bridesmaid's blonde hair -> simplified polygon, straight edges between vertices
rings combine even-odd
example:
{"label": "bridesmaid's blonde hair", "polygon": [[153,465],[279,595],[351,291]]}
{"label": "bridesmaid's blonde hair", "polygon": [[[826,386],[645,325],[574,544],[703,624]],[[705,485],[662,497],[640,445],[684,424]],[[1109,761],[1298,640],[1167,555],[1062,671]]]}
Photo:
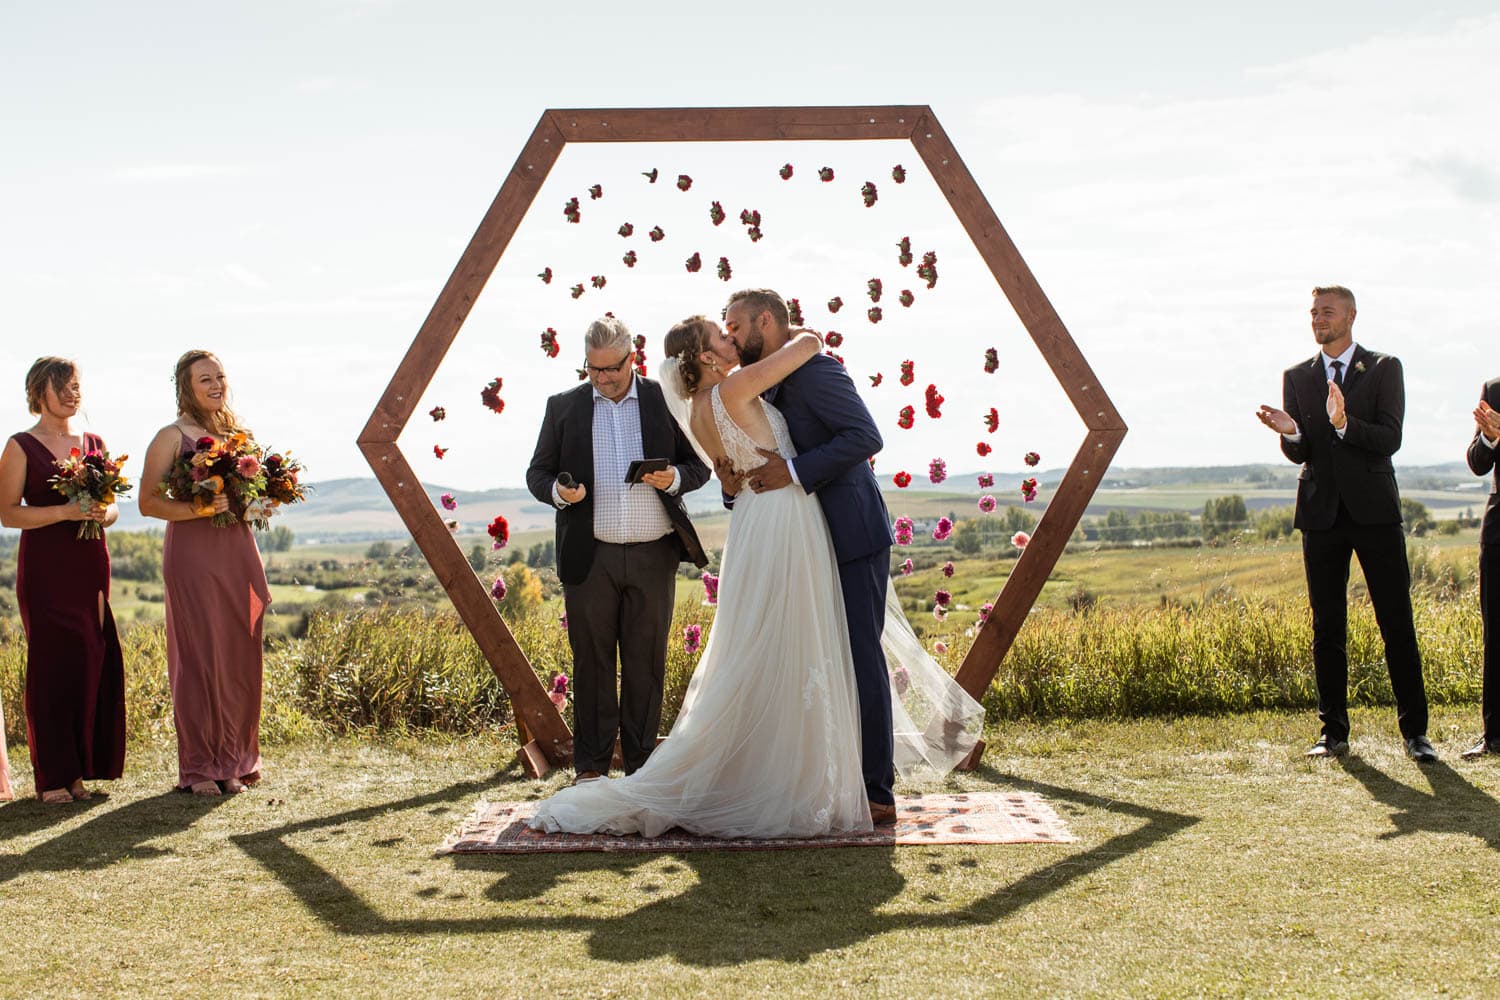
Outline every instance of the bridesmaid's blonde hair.
{"label": "bridesmaid's blonde hair", "polygon": [[211,360],[222,366],[222,362],[211,352],[202,349],[187,351],[177,360],[174,377],[178,414],[188,418],[213,435],[222,437],[239,432],[249,434],[248,429],[242,426],[230,407],[227,392],[225,402],[217,412],[207,412],[197,405],[191,384],[190,372],[192,365],[202,360]]}

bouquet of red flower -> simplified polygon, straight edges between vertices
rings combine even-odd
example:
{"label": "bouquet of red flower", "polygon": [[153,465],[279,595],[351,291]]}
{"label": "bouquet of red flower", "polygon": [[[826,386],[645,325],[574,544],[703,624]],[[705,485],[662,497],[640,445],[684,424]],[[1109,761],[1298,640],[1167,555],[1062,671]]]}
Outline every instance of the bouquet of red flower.
{"label": "bouquet of red flower", "polygon": [[[114,502],[118,496],[130,491],[134,486],[121,474],[128,456],[123,455],[116,459],[111,458],[107,451],[91,451],[85,454],[75,447],[66,459],[56,462],[59,473],[48,480],[52,488],[86,512],[92,510],[97,506],[106,507]],[[80,540],[102,538],[102,532],[98,521],[86,520],[80,523],[76,536]]]}
{"label": "bouquet of red flower", "polygon": [[252,502],[247,511],[247,518],[258,530],[267,528],[272,509],[277,505],[288,505],[305,501],[307,487],[299,481],[304,468],[299,461],[290,457],[290,453],[266,452],[262,458],[262,470],[265,476],[263,516],[257,516],[256,503]]}

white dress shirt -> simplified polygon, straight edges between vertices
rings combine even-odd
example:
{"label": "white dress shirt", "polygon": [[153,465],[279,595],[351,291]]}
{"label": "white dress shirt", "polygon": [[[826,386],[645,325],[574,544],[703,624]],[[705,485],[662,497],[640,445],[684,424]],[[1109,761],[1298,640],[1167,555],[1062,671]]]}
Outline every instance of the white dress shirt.
{"label": "white dress shirt", "polygon": [[[1334,370],[1332,366],[1334,361],[1339,361],[1342,365],[1341,383],[1346,384],[1352,370],[1351,361],[1357,345],[1352,340],[1349,347],[1336,357],[1331,357],[1324,352],[1320,352],[1320,356],[1325,372],[1325,380],[1332,381]],[[1300,426],[1297,426],[1295,433],[1283,435],[1286,440],[1291,443],[1299,443],[1302,436]],[[1336,435],[1341,439],[1345,436],[1348,426],[1346,413],[1346,422],[1343,428],[1335,428]]]}

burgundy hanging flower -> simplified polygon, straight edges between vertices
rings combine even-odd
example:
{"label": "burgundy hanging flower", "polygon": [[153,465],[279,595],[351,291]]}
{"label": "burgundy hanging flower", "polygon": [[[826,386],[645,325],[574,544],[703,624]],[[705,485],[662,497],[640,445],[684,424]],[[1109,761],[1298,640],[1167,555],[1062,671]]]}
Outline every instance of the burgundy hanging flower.
{"label": "burgundy hanging flower", "polygon": [[503,411],[505,405],[499,394],[503,384],[503,378],[495,377],[481,392],[481,400],[483,404],[497,414]]}
{"label": "burgundy hanging flower", "polygon": [[901,368],[900,383],[904,386],[909,386],[913,384],[914,380],[914,362],[910,360],[901,361],[900,370]]}
{"label": "burgundy hanging flower", "polygon": [[665,233],[663,229],[659,226],[656,226],[647,234],[652,242],[659,242],[664,239]]}
{"label": "burgundy hanging flower", "polygon": [[713,201],[710,207],[709,214],[711,221],[714,226],[720,226],[726,218],[726,214],[720,202]]}
{"label": "burgundy hanging flower", "polygon": [[998,428],[998,410],[992,406],[987,413],[983,415],[983,422],[989,433],[994,433]]}
{"label": "burgundy hanging flower", "polygon": [[601,289],[606,286],[607,280],[605,276],[595,275],[591,277],[592,288]]}
{"label": "burgundy hanging flower", "polygon": [[558,357],[559,347],[557,340],[557,331],[553,328],[547,327],[540,336],[541,342],[541,348],[546,355],[550,358]]}
{"label": "burgundy hanging flower", "polygon": [[449,449],[434,445],[433,452],[437,459],[443,459]]}
{"label": "burgundy hanging flower", "polygon": [[993,474],[985,472],[978,475],[977,480],[979,487],[985,489],[992,488],[994,483],[994,478]]}
{"label": "burgundy hanging flower", "polygon": [[992,374],[998,370],[998,354],[996,349],[992,347],[985,350],[984,372]]}
{"label": "burgundy hanging flower", "polygon": [[895,183],[899,184],[904,183],[906,176],[906,172],[904,168],[901,164],[896,164],[892,171],[892,177]]}
{"label": "burgundy hanging flower", "polygon": [[843,335],[837,331],[830,330],[825,336],[825,343],[828,348],[836,348],[840,347],[843,341]]}
{"label": "burgundy hanging flower", "polygon": [[943,575],[947,578],[953,577],[955,573],[955,567],[953,561],[947,561],[942,568]]}
{"label": "burgundy hanging flower", "polygon": [[941,606],[948,606],[952,600],[952,596],[950,592],[943,589],[938,589],[934,595],[934,603]]}
{"label": "burgundy hanging flower", "polygon": [[429,415],[434,422],[443,421],[446,417],[446,411],[444,407],[440,406],[436,406],[429,411]]}
{"label": "burgundy hanging flower", "polygon": [[867,293],[872,302],[879,302],[883,292],[883,282],[878,278],[871,278],[867,283]]}
{"label": "burgundy hanging flower", "polygon": [[937,541],[944,541],[950,536],[954,525],[953,521],[947,517],[945,516],[939,518],[934,527],[932,534],[933,539]]}
{"label": "burgundy hanging flower", "polygon": [[760,226],[761,220],[761,215],[758,210],[744,209],[740,212],[739,220],[741,224],[750,227]]}
{"label": "burgundy hanging flower", "polygon": [[927,287],[930,289],[934,287],[938,279],[938,274],[936,266],[937,256],[935,252],[930,251],[924,253],[922,262],[917,269],[918,276],[927,282]]}
{"label": "burgundy hanging flower", "polygon": [[642,174],[644,176],[648,179],[648,182],[653,184],[657,181],[659,172],[658,172],[657,168],[652,168],[651,170]]}
{"label": "burgundy hanging flower", "polygon": [[898,300],[903,307],[910,307],[914,302],[914,294],[909,290],[902,290],[899,295]]}
{"label": "burgundy hanging flower", "polygon": [[497,575],[492,585],[490,592],[493,599],[496,603],[500,603],[504,601],[507,593],[507,586],[502,576]]}
{"label": "burgundy hanging flower", "polygon": [[824,182],[831,182],[834,178],[834,172],[832,168],[826,166],[819,169],[818,172],[819,179]]}
{"label": "burgundy hanging flower", "polygon": [[864,202],[865,207],[872,207],[878,199],[878,194],[876,186],[873,182],[867,181],[862,186],[860,192]]}
{"label": "burgundy hanging flower", "polygon": [[880,386],[883,381],[883,373],[878,372],[874,375],[866,377],[870,378],[872,388]]}
{"label": "burgundy hanging flower", "polygon": [[617,231],[620,236],[626,238],[632,236],[634,232],[634,228],[633,224],[629,222],[626,222],[621,225]]}
{"label": "burgundy hanging flower", "polygon": [[565,204],[563,212],[569,223],[578,223],[581,217],[579,201],[577,197],[571,197]]}
{"label": "burgundy hanging flower", "polygon": [[897,245],[900,252],[898,258],[900,265],[904,267],[910,265],[914,259],[911,250],[911,241],[909,236],[904,236]]}
{"label": "burgundy hanging flower", "polygon": [[747,229],[747,234],[751,242],[759,242],[763,237],[763,233],[759,226],[752,226]]}
{"label": "burgundy hanging flower", "polygon": [[801,326],[804,321],[799,298],[792,298],[787,300],[787,304],[789,315],[789,320],[792,325]]}
{"label": "burgundy hanging flower", "polygon": [[1041,459],[1039,453],[1033,452],[1028,452],[1024,457],[1024,461],[1027,466],[1034,467],[1040,463]]}
{"label": "burgundy hanging flower", "polygon": [[792,163],[786,163],[779,169],[778,173],[782,180],[787,180],[793,176],[794,170]]}
{"label": "burgundy hanging flower", "polygon": [[828,300],[827,304],[827,308],[830,313],[837,313],[842,308],[843,304],[841,297],[836,296]]}
{"label": "burgundy hanging flower", "polygon": [[883,311],[881,307],[877,306],[872,306],[867,311],[867,317],[872,324],[879,323],[883,317]]}
{"label": "burgundy hanging flower", "polygon": [[582,283],[572,286],[570,292],[572,299],[579,299],[584,293],[585,287]]}
{"label": "burgundy hanging flower", "polygon": [[622,262],[628,267],[633,268],[638,261],[637,253],[632,249],[622,256]]}
{"label": "burgundy hanging flower", "polygon": [[728,281],[732,276],[732,271],[730,263],[727,257],[720,256],[717,266],[717,275],[721,280]]}
{"label": "burgundy hanging flower", "polygon": [[914,425],[914,408],[908,404],[900,409],[897,424],[902,429],[911,429]]}
{"label": "burgundy hanging flower", "polygon": [[689,190],[693,182],[691,177],[685,174],[680,174],[677,179],[676,185],[680,191],[685,192]]}
{"label": "burgundy hanging flower", "polygon": [[977,443],[976,448],[977,454],[981,457],[986,457],[991,453],[992,449],[988,443],[982,441]]}
{"label": "burgundy hanging flower", "polygon": [[701,256],[697,251],[692,255],[686,259],[685,264],[686,270],[690,273],[697,273],[702,267]]}
{"label": "burgundy hanging flower", "polygon": [[599,200],[602,196],[602,186],[598,184],[593,184],[588,190],[591,200]]}
{"label": "burgundy hanging flower", "polygon": [[903,470],[897,473],[893,476],[893,482],[896,487],[903,489],[909,486],[912,478],[909,473]]}
{"label": "burgundy hanging flower", "polygon": [[550,284],[553,276],[552,269],[548,266],[538,274],[538,276],[544,284]]}

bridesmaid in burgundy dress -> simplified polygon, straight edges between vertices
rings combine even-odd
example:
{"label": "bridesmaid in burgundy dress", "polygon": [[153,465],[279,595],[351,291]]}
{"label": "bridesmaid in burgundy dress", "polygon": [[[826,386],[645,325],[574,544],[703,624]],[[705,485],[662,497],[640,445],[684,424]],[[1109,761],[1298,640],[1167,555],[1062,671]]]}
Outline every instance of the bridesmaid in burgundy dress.
{"label": "bridesmaid in burgundy dress", "polygon": [[[228,404],[228,384],[221,362],[208,351],[189,351],[178,360],[175,375],[178,419],[157,433],[147,452],[140,499],[141,513],[167,521],[163,560],[168,666],[178,741],[179,787],[204,796],[240,792],[259,781],[261,762],[258,741],[262,686],[262,617],[271,597],[252,529],[242,521],[226,527],[215,527],[188,502],[168,499],[154,492],[180,454],[192,452],[199,437],[222,438],[243,430]],[[229,509],[227,496],[220,494],[211,513]]]}
{"label": "bridesmaid in burgundy dress", "polygon": [[108,527],[119,516],[115,505],[85,513],[47,484],[71,449],[103,450],[103,442],[95,435],[74,433],[71,422],[82,406],[77,368],[70,360],[39,358],[26,377],[28,408],[40,418],[30,430],[11,436],[0,455],[0,524],[22,530],[18,557],[17,592],[28,645],[24,703],[36,791],[48,803],[64,803],[91,797],[82,781],[120,777],[125,751],[125,701],[121,648],[109,604],[110,562],[105,539],[78,539],[78,520],[90,519]]}

